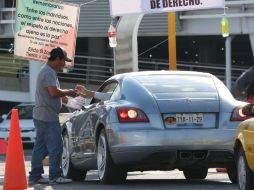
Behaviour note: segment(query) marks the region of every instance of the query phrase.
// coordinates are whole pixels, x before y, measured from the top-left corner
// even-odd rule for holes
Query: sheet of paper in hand
[[[81,109],[82,107],[85,103],[86,99],[80,96],[73,98],[68,98],[67,106],[74,109]]]

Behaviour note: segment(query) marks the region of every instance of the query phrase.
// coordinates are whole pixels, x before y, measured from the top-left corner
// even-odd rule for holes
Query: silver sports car
[[[182,171],[187,179],[203,179],[207,176],[208,168],[221,167],[227,168],[229,177],[232,182],[237,182],[233,150],[234,138],[240,121],[246,119],[239,115],[239,109],[246,103],[235,100],[229,91],[220,80],[211,74],[205,73],[182,71],[155,71],[151,72],[138,72],[115,75],[106,81],[100,88],[99,92],[111,93],[110,100],[102,101],[93,98],[82,110],[73,113],[63,125],[63,131],[64,149],[62,159],[62,168],[64,176],[77,180],[84,180],[87,171],[97,169],[99,178],[102,184],[121,183],[125,181],[128,171],[168,170],[178,169]]]

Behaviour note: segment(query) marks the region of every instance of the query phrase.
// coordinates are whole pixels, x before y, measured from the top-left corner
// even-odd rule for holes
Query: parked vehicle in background
[[[239,126],[235,141],[235,147],[234,145],[236,159],[237,161],[237,169],[238,179],[239,189],[242,190],[254,190],[254,118],[250,118],[250,119],[243,121]],[[248,104],[242,108],[242,113],[247,116],[254,116],[254,104]]]
[[[226,167],[230,180],[235,183],[237,179],[233,148],[238,124],[246,118],[239,116],[239,109],[247,103],[235,100],[225,85],[216,77],[207,73],[183,71],[153,71],[151,72],[138,72],[115,75],[103,83],[99,90],[101,92],[112,93],[110,100],[104,102],[94,99],[84,109],[74,113],[63,126],[64,149],[62,159],[62,168],[64,176],[77,180],[83,180],[88,170],[97,169],[99,178],[102,184],[119,183],[124,182],[128,171],[169,170],[178,169],[182,171],[186,179],[205,179],[209,168]]]
[[[21,103],[23,104],[18,104],[18,105],[14,107],[14,109],[18,109],[19,119],[20,128],[21,132],[22,142],[25,143],[34,143],[35,139],[35,128],[33,123],[32,112],[34,105],[35,104],[29,103]],[[8,140],[9,132],[10,128],[11,112],[11,111],[6,115],[2,115],[2,117],[3,121],[0,124],[0,138],[5,138],[3,139]]]
[[[34,103],[21,103],[12,108],[14,109],[18,109],[19,118],[19,122],[21,133],[22,142],[26,144],[33,144],[35,141],[36,134],[34,125],[33,120],[32,112],[33,112]],[[11,115],[11,110],[8,114],[4,115],[1,116],[0,129],[0,138],[4,138],[2,139],[8,140],[10,127]],[[72,112],[73,110],[74,109],[67,108],[64,104],[61,111],[61,112],[65,113],[66,112]]]

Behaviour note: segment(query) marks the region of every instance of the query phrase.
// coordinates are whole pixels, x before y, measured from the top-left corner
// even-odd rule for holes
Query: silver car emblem
[[[191,104],[192,102],[193,101],[189,98],[186,98],[186,102],[187,104]]]

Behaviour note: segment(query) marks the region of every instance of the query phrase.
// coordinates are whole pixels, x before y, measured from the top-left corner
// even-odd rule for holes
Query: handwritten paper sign
[[[75,54],[76,39],[78,22],[79,20],[80,7],[77,5],[45,0],[20,0],[16,2],[18,2],[16,15],[16,24],[15,45],[14,54],[19,57],[40,61],[47,62],[48,55],[52,48],[60,46],[66,50],[69,57],[73,58]],[[69,63],[72,67],[74,63]]]

